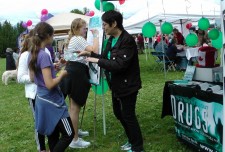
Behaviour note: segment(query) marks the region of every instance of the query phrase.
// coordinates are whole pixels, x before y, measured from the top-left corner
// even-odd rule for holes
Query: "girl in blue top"
[[[48,136],[48,140],[49,148],[51,152],[61,152],[65,150],[73,139],[74,133],[71,120],[69,116],[68,110],[62,93],[57,84],[61,81],[61,79],[67,75],[67,71],[63,70],[57,78],[56,76],[54,66],[49,56],[44,50],[47,44],[52,44],[54,31],[52,26],[44,22],[40,22],[35,26],[34,30],[34,34],[32,40],[33,45],[31,50],[30,63],[29,61],[30,76],[34,81],[37,86],[37,93],[35,105],[35,118],[36,122],[35,126],[37,130],[40,134]]]

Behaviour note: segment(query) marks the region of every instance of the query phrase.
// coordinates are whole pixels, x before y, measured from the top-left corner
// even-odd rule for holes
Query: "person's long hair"
[[[20,51],[18,59],[16,65],[17,63],[17,67],[19,65],[19,61],[21,54],[27,51],[30,51],[32,44],[32,40],[33,30],[30,30],[29,34],[25,35],[25,37],[23,41],[21,50]]]
[[[45,22],[41,22],[39,23],[38,23],[35,27],[33,31],[32,41],[31,54],[31,59],[29,63],[29,69],[33,71],[34,71],[35,74],[37,71],[37,59],[39,51],[40,51],[42,42],[48,38],[48,37],[53,35],[54,31],[53,27],[49,24]]]
[[[24,39],[20,53],[21,54],[26,51],[28,51],[31,47],[32,41],[31,43],[31,39],[27,34]]]

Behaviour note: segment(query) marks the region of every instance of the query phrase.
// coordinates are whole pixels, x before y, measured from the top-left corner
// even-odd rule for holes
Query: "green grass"
[[[191,152],[193,150],[183,143],[178,140],[175,133],[174,125],[174,121],[172,117],[168,116],[161,120],[161,115],[163,91],[165,81],[177,79],[182,79],[184,72],[176,71],[171,71],[166,73],[166,78],[163,71],[153,70],[153,66],[155,66],[153,58],[149,56],[147,62],[145,54],[140,54],[139,57],[140,61],[142,84],[142,88],[139,93],[138,98],[136,111],[143,135],[145,151],[148,152]],[[34,127],[32,114],[28,104],[27,100],[24,96],[24,85],[18,84],[14,81],[11,81],[8,86],[0,84],[0,152],[31,152],[36,151],[36,146],[34,138]],[[126,137],[120,124],[113,114],[111,101],[110,90],[104,96],[106,120],[106,135],[103,134],[102,107],[102,96],[97,95],[96,102],[97,112],[96,123],[96,135],[94,138],[94,93],[92,89],[89,94],[83,121],[82,129],[90,131],[90,136],[83,139],[91,141],[92,146],[86,149],[67,149],[67,152],[113,152],[120,152],[120,145],[126,142]],[[0,75],[5,71],[5,59],[0,58]]]

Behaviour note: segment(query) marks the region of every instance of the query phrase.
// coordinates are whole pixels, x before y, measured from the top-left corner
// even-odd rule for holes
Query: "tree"
[[[5,57],[5,52],[6,48],[11,48],[13,49],[17,47],[17,39],[20,33],[24,31],[25,30],[21,25],[21,23],[17,23],[17,24],[14,28],[11,24],[11,23],[6,20],[5,22],[1,24],[0,22],[0,57]]]
[[[73,13],[80,14],[84,15],[84,12],[78,9],[74,9],[69,12]]]
[[[86,7],[84,7],[83,10],[84,14],[85,14],[91,10]]]

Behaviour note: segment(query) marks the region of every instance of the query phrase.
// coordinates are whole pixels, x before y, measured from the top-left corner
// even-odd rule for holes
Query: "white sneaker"
[[[82,138],[78,138],[78,140],[76,141],[72,140],[72,141],[69,146],[69,147],[74,148],[86,148],[91,145],[91,143],[83,140]]]
[[[89,132],[87,131],[83,131],[80,129],[78,129],[78,136],[81,137],[89,136]]]
[[[124,151],[128,150],[131,150],[131,144],[128,142],[126,143],[125,144],[121,146],[121,150],[126,150]]]

